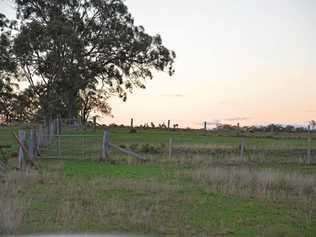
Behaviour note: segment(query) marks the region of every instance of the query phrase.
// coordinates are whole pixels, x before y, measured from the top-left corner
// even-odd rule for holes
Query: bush
[[[160,149],[163,150],[166,148],[166,144],[164,143],[160,143]]]
[[[130,149],[134,151],[138,151],[139,147],[139,145],[137,144],[131,144],[130,147]]]
[[[157,153],[159,152],[159,148],[158,148],[153,145],[147,144],[143,144],[141,148],[141,152],[146,153]]]

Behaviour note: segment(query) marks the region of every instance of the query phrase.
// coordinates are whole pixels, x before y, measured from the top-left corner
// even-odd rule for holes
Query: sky
[[[316,119],[316,13],[316,0],[197,0],[193,1],[183,0],[125,0],[135,20],[136,25],[143,25],[148,33],[161,35],[165,45],[177,53],[174,76],[170,77],[165,73],[155,73],[154,79],[147,81],[145,90],[138,89],[129,95],[127,102],[123,102],[118,98],[113,98],[109,101],[113,109],[113,118],[109,117],[102,118],[103,123],[129,124],[132,117],[136,125],[151,121],[157,124],[169,120],[182,126],[200,128],[205,120],[210,126],[216,122],[246,125],[256,125],[272,123],[287,124],[306,124],[308,120]],[[0,12],[13,14],[9,4],[0,0]]]

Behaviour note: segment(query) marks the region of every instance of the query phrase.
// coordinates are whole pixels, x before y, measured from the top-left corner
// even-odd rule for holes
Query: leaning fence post
[[[109,135],[108,131],[105,130],[104,133],[102,147],[102,154],[101,159],[102,161],[106,161],[108,159],[109,147]]]
[[[311,127],[309,124],[308,129],[308,141],[307,156],[307,160],[308,164],[311,164]]]
[[[173,158],[172,157],[172,144],[173,142],[171,137],[169,140],[169,159]]]
[[[245,157],[244,157],[245,143],[245,139],[243,138],[241,138],[240,149],[240,160],[244,161]]]
[[[22,164],[24,160],[24,153],[23,149],[21,145],[19,145],[19,153],[18,157],[19,165],[20,170],[22,168]],[[21,143],[24,143],[25,136],[25,132],[23,130],[19,130],[19,139]]]

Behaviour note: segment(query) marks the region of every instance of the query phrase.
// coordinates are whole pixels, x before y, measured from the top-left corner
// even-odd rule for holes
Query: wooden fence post
[[[50,133],[50,128],[51,126],[49,122],[48,125],[46,129],[45,130],[46,134],[45,135],[46,139],[45,140],[45,146],[48,146],[49,145]]]
[[[43,128],[44,127],[40,126],[37,131],[37,149],[39,153],[41,148],[41,147],[43,144]]]
[[[240,136],[240,123],[237,123],[237,134],[235,135]]]
[[[60,127],[59,123],[60,123],[59,119],[57,116],[56,123],[56,135],[59,135],[60,133]]]
[[[131,126],[130,124],[131,128],[133,128],[134,123],[134,119],[132,117],[131,120]]]
[[[109,135],[108,131],[105,130],[104,133],[102,147],[102,152],[101,159],[102,161],[106,161],[108,159],[109,149]]]
[[[23,162],[24,157],[25,153],[27,155],[31,164],[38,169],[39,169],[39,165],[37,163],[33,162],[35,161],[31,158],[32,156],[29,151],[27,147],[25,146],[24,142],[20,140],[18,136],[13,132],[13,135],[23,152],[23,158],[23,159],[21,159]],[[23,137],[22,135],[21,137],[25,139],[25,132]],[[20,154],[22,154],[22,153],[19,153],[19,159],[20,161]],[[22,163],[19,162],[21,165],[20,167],[22,167]]]
[[[24,152],[22,147],[20,144],[19,148],[19,152],[18,159],[19,167],[21,170],[22,166],[22,165],[24,161]],[[25,137],[25,132],[23,130],[19,130],[19,134],[18,132],[19,139],[21,143],[24,143]]]
[[[46,147],[48,144],[48,138],[49,128],[46,126],[44,126],[42,132],[42,137],[41,146]]]
[[[39,154],[38,149],[38,129],[34,129],[33,138],[34,143],[33,148],[34,146],[34,153],[36,159],[38,154]]]
[[[54,135],[58,135],[59,133],[59,120],[57,117],[55,120],[55,126]]]
[[[61,139],[60,135],[56,135],[57,141],[57,154],[59,159],[61,155],[61,144],[60,139]]]
[[[204,130],[207,131],[207,122],[205,120],[204,125]]]
[[[241,138],[240,149],[240,160],[243,161],[245,160],[244,154],[245,146],[245,139],[243,138]]]
[[[63,121],[62,120],[61,115],[58,115],[58,126],[59,134],[63,133],[62,132],[62,125]]]
[[[169,119],[168,121],[168,126],[167,127],[169,131],[170,129],[170,125],[171,121]]]
[[[34,133],[33,129],[30,129],[29,134],[28,148],[30,157],[29,156],[30,160],[32,160],[34,159],[34,137],[33,133]]]
[[[311,127],[312,126],[308,125],[308,140],[307,155],[307,163],[310,164],[311,164]]]
[[[94,131],[98,130],[97,129],[97,116],[95,116],[93,117],[93,121]]]
[[[173,141],[171,137],[169,140],[169,160],[172,159],[172,147]]]
[[[51,120],[49,124],[49,139],[48,140],[50,144],[52,142],[55,131],[55,129],[54,124],[55,126],[54,120]]]
[[[37,130],[36,128],[36,148],[37,158],[39,158],[40,153],[41,141],[41,137],[40,126]]]

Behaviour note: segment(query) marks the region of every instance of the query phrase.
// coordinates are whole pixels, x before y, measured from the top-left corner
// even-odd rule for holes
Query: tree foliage
[[[159,35],[151,36],[145,32],[144,27],[135,25],[134,20],[123,0],[16,0],[18,17],[21,22],[21,28],[14,42],[14,51],[19,66],[28,80],[35,93],[41,98],[40,105],[48,116],[52,116],[55,111],[48,107],[52,101],[58,100],[58,105],[63,111],[67,111],[67,116],[71,118],[81,115],[84,121],[92,110],[98,108],[100,112],[108,113],[110,109],[107,100],[110,96],[117,95],[126,101],[127,93],[136,88],[145,88],[144,80],[153,78],[153,71],[167,71],[171,76],[174,72],[174,65],[175,53],[164,46]]]
[[[4,14],[0,14],[0,74],[0,114],[2,114],[7,121],[12,120],[16,117],[16,105],[18,98],[17,91],[18,87],[17,83],[15,79],[16,75],[15,76],[16,70],[16,64],[13,58],[11,30],[14,24],[14,22],[9,21]]]

